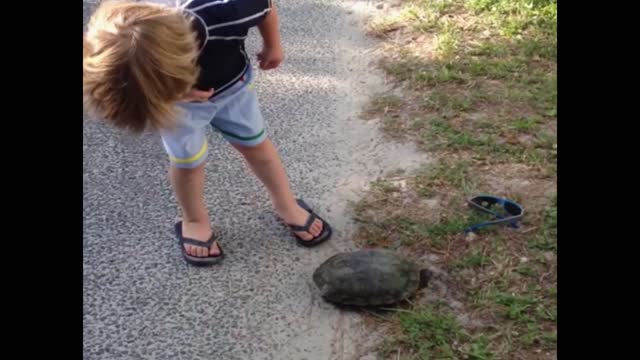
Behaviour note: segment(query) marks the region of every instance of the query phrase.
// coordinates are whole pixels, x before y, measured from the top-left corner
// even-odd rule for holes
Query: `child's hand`
[[[273,69],[279,66],[284,59],[284,53],[282,47],[278,46],[274,47],[267,47],[265,46],[261,52],[257,56],[259,61],[259,65],[260,69],[264,70],[268,70]]]
[[[208,100],[214,94],[214,90],[213,88],[207,91],[204,91],[193,88],[190,92],[185,95],[180,101],[183,102],[204,102]]]

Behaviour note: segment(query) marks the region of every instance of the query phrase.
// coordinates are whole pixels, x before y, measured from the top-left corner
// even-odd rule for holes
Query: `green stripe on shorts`
[[[263,135],[265,131],[264,127],[258,134],[257,134],[253,136],[243,137],[220,129],[216,127],[216,129],[220,132],[225,135],[239,140],[248,141],[257,139]]]

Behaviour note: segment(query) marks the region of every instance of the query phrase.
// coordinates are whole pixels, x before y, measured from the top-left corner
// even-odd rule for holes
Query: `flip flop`
[[[212,244],[217,240],[214,234],[212,234],[209,240],[205,242],[183,237],[182,234],[182,221],[175,224],[175,231],[183,256],[188,263],[195,266],[210,266],[219,263],[224,258],[224,254],[222,248],[218,242],[218,247],[220,252],[217,256],[198,257],[190,255],[185,250],[184,244],[188,244],[193,246],[205,248],[209,250]]]
[[[307,247],[312,247],[317,245],[323,242],[328,240],[332,235],[332,229],[330,225],[322,218],[316,214],[305,201],[301,199],[296,199],[298,205],[304,209],[309,212],[309,216],[306,221],[304,225],[300,226],[291,224],[285,224],[293,231],[294,231],[293,235],[296,237],[298,244]],[[323,226],[321,234],[317,236],[310,240],[305,240],[298,236],[295,232],[309,232],[311,226],[316,219],[318,219],[322,222]]]

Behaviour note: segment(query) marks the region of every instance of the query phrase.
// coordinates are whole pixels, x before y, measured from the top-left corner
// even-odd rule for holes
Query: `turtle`
[[[320,291],[322,298],[329,302],[342,305],[367,306],[373,306],[388,305],[400,302],[409,298],[418,290],[427,287],[428,283],[432,276],[432,272],[427,269],[421,269],[414,263],[391,251],[379,249],[368,249],[358,251],[339,253],[329,258],[316,269],[313,274],[313,280]]]

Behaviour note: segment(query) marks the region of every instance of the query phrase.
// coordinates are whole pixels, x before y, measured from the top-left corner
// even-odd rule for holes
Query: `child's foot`
[[[188,238],[206,243],[211,237],[213,232],[210,224],[206,223],[182,222],[182,237]],[[187,254],[197,257],[217,256],[221,253],[216,240],[208,250],[206,248],[194,246],[187,244],[183,245]]]
[[[287,224],[302,226],[306,223],[310,215],[309,211],[305,210],[297,204],[286,211],[279,212],[282,219]],[[310,241],[317,237],[322,233],[323,229],[323,223],[320,219],[316,218],[309,229],[309,231],[294,231],[294,233],[304,241]]]

